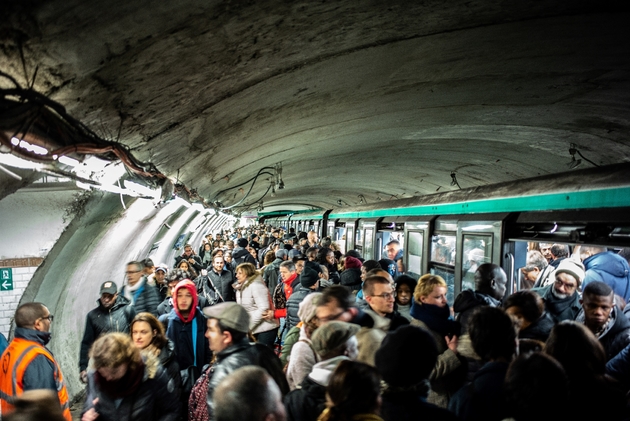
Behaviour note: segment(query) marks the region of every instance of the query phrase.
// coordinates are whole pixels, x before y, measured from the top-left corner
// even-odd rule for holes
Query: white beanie
[[[562,273],[567,273],[573,276],[577,281],[579,287],[584,279],[585,275],[585,271],[584,267],[582,263],[577,261],[570,258],[566,258],[561,260],[555,272],[555,275]]]
[[[301,301],[299,305],[298,316],[301,321],[305,323],[308,322],[316,316],[316,310],[319,300],[323,293],[314,292],[309,294]]]

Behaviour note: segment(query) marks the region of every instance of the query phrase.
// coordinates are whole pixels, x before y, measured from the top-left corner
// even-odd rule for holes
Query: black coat
[[[208,340],[205,336],[206,326],[206,320],[201,312],[200,308],[196,308],[195,317],[197,328],[197,334],[195,348],[193,350],[193,336],[192,332],[193,322],[185,323],[181,320],[173,310],[168,315],[166,319],[168,321],[167,326],[166,335],[174,344],[177,361],[181,370],[185,370],[192,365],[196,365],[201,373],[203,366],[209,363],[212,356],[209,346]],[[195,360],[195,350],[196,348],[196,364],[194,364]]]
[[[384,393],[382,398],[381,415],[384,421],[457,421],[458,419],[452,412],[429,403],[416,393],[408,391]]]
[[[177,361],[177,357],[175,353],[175,347],[172,341],[168,340],[168,343],[162,348],[158,358],[160,364],[165,371],[169,379],[173,381],[175,388],[175,390],[173,394],[179,398],[181,391],[181,378],[179,365]]]
[[[614,307],[614,323],[598,338],[606,353],[606,361],[609,361],[619,354],[626,346],[630,345],[630,321],[622,311],[618,307]]]
[[[213,393],[219,382],[238,368],[249,365],[254,365],[263,368],[277,383],[283,396],[290,390],[280,361],[271,348],[261,344],[250,344],[246,337],[241,340],[216,354],[216,361],[211,369],[211,377],[209,381],[207,399],[207,404],[209,409],[210,419],[213,419],[213,404],[212,399]]]
[[[292,391],[285,397],[284,402],[287,414],[287,421],[316,421],[319,416],[326,406],[326,387],[317,383],[307,376],[302,382],[299,388]]]
[[[173,267],[176,269],[181,260],[187,260],[190,265],[192,263],[188,260],[191,258],[194,260],[194,264],[193,262],[192,265],[198,273],[203,269],[203,266],[201,258],[197,255],[193,254],[189,256],[180,255],[175,258],[175,263]]]
[[[256,259],[251,255],[247,249],[238,247],[233,250],[232,256],[233,259],[232,264],[232,268],[236,271],[237,266],[242,263],[251,263],[256,267],[257,263]]]
[[[500,301],[488,295],[468,289],[463,291],[455,298],[454,305],[454,312],[457,314],[456,319],[461,325],[461,333],[464,334],[468,332],[468,322],[474,310],[479,306],[485,305],[494,307],[498,307],[502,304]]]
[[[178,419],[180,406],[179,399],[172,399],[175,392],[175,384],[169,378],[165,370],[155,361],[151,364],[147,361],[142,382],[136,391],[129,396],[123,398],[120,404],[116,405],[114,399],[101,391],[95,379],[95,371],[88,372],[88,382],[86,399],[82,414],[92,408],[94,399],[98,398],[99,400],[95,407],[99,421],[174,421]]]
[[[233,273],[230,271],[225,269],[219,274],[212,269],[208,271],[208,276],[212,281],[222,296],[224,301],[236,301],[236,296],[235,291],[232,285],[234,281]],[[198,292],[202,293],[204,285],[201,285],[202,289],[198,287]],[[212,287],[208,284],[204,286],[210,288]]]
[[[129,333],[131,322],[137,313],[134,308],[124,296],[118,295],[114,304],[109,309],[105,309],[100,303],[100,299],[98,300],[99,306],[88,313],[86,319],[86,324],[83,338],[81,342],[79,365],[80,372],[86,370],[88,363],[88,356],[89,350],[93,343],[102,335],[107,333],[116,332]]]
[[[518,335],[519,339],[533,339],[545,342],[548,338],[551,330],[555,324],[555,322],[549,313],[544,312],[542,316],[537,320],[526,328],[521,330]]]

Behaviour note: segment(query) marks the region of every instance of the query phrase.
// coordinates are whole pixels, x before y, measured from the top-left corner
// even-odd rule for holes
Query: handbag
[[[205,276],[201,278],[201,291],[203,295],[206,299],[209,307],[210,306],[220,303],[225,301],[222,296],[214,284],[212,280],[209,276]]]
[[[279,282],[274,289],[273,296],[273,304],[276,310],[277,309],[282,309],[286,308],[286,303],[287,301],[286,296],[284,290],[284,282]]]
[[[187,369],[180,370],[182,389],[182,395],[185,396],[189,395],[195,385],[196,381],[200,378],[200,371],[198,367],[194,365],[190,365]]]

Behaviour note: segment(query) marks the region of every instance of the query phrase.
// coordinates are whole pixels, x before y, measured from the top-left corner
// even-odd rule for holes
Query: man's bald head
[[[47,315],[46,307],[42,303],[36,302],[29,303],[22,304],[16,311],[15,316],[15,322],[17,327],[26,328],[33,328],[37,320]]]

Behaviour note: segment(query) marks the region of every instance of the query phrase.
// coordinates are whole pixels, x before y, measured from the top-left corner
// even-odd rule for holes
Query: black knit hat
[[[436,363],[438,354],[436,342],[430,332],[417,326],[408,325],[400,327],[385,337],[375,355],[375,366],[379,371],[384,381],[393,387],[408,387],[419,383],[428,378]]]
[[[239,247],[244,248],[248,246],[248,242],[247,239],[243,238],[239,238],[237,241],[238,248]]]
[[[319,265],[313,262],[307,261],[303,270],[300,276],[300,282],[303,287],[308,288],[314,285],[319,279],[319,273],[322,271]]]

